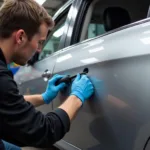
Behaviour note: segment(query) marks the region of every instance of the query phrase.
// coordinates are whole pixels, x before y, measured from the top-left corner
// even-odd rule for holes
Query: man
[[[73,119],[77,112],[87,99],[92,95],[94,91],[93,86],[89,79],[85,75],[81,76],[78,74],[71,87],[71,94],[63,104],[53,112],[49,112],[48,114],[44,115],[39,111],[35,110],[34,106],[38,106],[44,104],[44,103],[49,104],[57,95],[59,91],[66,87],[66,83],[62,83],[56,86],[56,82],[64,76],[60,75],[55,75],[48,83],[47,89],[43,94],[28,96],[24,96],[20,95],[18,90],[17,85],[13,79],[13,75],[7,68],[7,64],[14,62],[20,65],[25,65],[28,60],[34,55],[36,51],[41,51],[43,43],[47,36],[48,30],[53,28],[54,24],[51,18],[48,14],[45,9],[32,0],[5,0],[0,10],[0,82],[1,86],[0,91],[0,138],[8,142],[21,146],[45,147],[50,147],[57,141],[63,138],[64,135],[68,132],[70,127],[70,123]],[[0,140],[0,150],[5,148]]]

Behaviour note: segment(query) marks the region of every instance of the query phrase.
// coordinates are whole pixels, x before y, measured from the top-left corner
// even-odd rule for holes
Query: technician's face
[[[42,23],[39,29],[39,32],[34,35],[30,41],[28,39],[25,32],[23,31],[25,30],[21,30],[17,31],[16,36],[17,45],[15,49],[13,60],[16,63],[20,65],[25,65],[30,58],[31,60],[31,58],[35,53],[36,52],[41,52],[43,44],[46,39],[48,32],[49,28],[48,27],[44,22],[43,25]]]

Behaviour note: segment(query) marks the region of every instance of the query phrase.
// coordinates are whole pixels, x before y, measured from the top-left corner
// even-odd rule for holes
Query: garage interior
[[[36,1],[40,4],[42,4],[46,9],[49,13],[49,14],[53,16],[56,11],[65,3],[66,3],[67,0],[34,0]],[[1,6],[4,0],[0,0],[0,6]]]

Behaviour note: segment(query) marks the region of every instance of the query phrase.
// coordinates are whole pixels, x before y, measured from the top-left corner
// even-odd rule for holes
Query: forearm
[[[82,105],[82,103],[80,99],[73,95],[69,97],[59,108],[63,109],[68,115],[70,119],[70,121],[72,121],[76,115],[78,111]]]
[[[24,99],[32,104],[36,107],[37,107],[44,104],[44,102],[42,96],[43,95],[24,95]]]

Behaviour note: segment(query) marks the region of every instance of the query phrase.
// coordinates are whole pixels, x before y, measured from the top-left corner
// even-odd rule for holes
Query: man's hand
[[[57,95],[59,91],[66,87],[66,84],[64,83],[60,83],[60,84],[56,86],[56,82],[63,77],[65,76],[61,75],[56,75],[50,80],[49,80],[47,88],[45,92],[45,93],[42,94],[43,99],[46,104],[49,104]]]
[[[82,76],[79,74],[78,74],[72,85],[71,91],[71,95],[74,95],[79,98],[82,102],[83,104],[84,102],[85,101],[90,98],[90,97],[93,93],[94,92],[94,88],[91,82],[86,75],[82,75]]]

